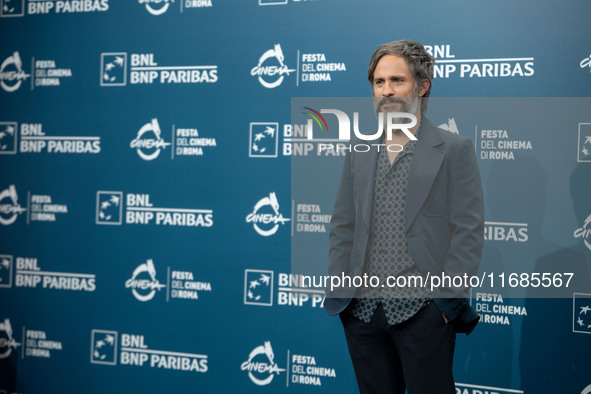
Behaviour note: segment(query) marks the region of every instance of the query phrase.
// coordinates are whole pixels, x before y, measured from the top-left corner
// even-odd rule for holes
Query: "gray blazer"
[[[420,131],[409,175],[407,188],[405,233],[409,248],[417,267],[422,274],[441,275],[442,272],[449,276],[476,275],[479,266],[484,238],[484,211],[482,186],[474,149],[471,139],[437,128],[423,116]],[[374,181],[378,151],[374,145],[369,152],[347,152],[333,210],[329,236],[330,244],[328,274],[339,276],[363,276],[371,224]],[[457,332],[471,333],[480,317],[468,303],[468,288],[457,288],[453,287],[439,287],[434,294],[434,302],[455,327]],[[327,294],[324,305],[328,314],[336,315],[346,308],[355,294],[356,287],[342,286],[334,289],[326,288]],[[353,138],[351,144],[363,143],[370,144],[380,141],[363,141]]]

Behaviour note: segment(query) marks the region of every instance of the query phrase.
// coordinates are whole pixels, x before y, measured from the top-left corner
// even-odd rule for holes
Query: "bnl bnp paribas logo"
[[[0,64],[0,85],[5,92],[14,92],[20,88],[24,81],[25,81],[32,76],[26,73],[20,56],[18,50],[8,57]]]
[[[91,332],[91,343],[90,362],[93,364],[101,364],[114,366],[118,364],[123,365],[152,368],[174,370],[186,372],[196,372],[205,373],[208,369],[208,356],[204,354],[198,354],[165,350],[157,350],[152,348],[148,344],[144,335],[138,334],[119,333],[111,330],[93,329]]]
[[[6,358],[10,356],[13,350],[22,344],[17,342],[16,341],[13,336],[13,329],[9,319],[5,319],[2,321],[0,321],[0,359]]]
[[[251,223],[255,231],[260,235],[266,237],[274,235],[279,230],[280,226],[284,226],[286,222],[290,222],[290,218],[284,218],[282,214],[279,210],[280,206],[275,192],[271,192],[269,195],[262,198],[254,205],[253,211],[246,216],[246,223]]]
[[[311,278],[300,274],[280,273],[276,273],[272,270],[250,269],[245,269],[244,284],[244,297],[243,301],[245,305],[272,306],[275,304],[283,306],[301,307],[305,307],[309,306],[313,308],[323,307],[325,296],[324,288],[312,287]],[[274,288],[275,279],[278,287]]]
[[[145,6],[146,11],[152,15],[157,16],[161,15],[167,12],[175,2],[175,0],[138,0],[138,3]],[[185,9],[196,8],[213,7],[212,0],[178,0],[177,4],[180,4],[180,12],[183,13]]]
[[[573,293],[573,332],[578,333],[582,333],[591,334],[591,294],[577,293]]]
[[[105,87],[126,86],[128,83],[134,85],[159,85],[182,84],[215,83],[218,81],[218,65],[177,65],[165,66],[157,63],[155,53],[144,53],[140,54],[121,52],[106,52],[101,54],[100,63],[100,85]],[[128,58],[130,65],[129,70],[128,68]]]
[[[96,212],[95,223],[98,225],[122,225],[125,220],[125,224],[189,227],[212,227],[214,223],[213,220],[213,210],[207,209],[156,207],[151,199],[149,194],[125,193],[119,191],[98,191],[96,198]],[[125,213],[122,206],[125,205]]]
[[[27,4],[25,7],[25,0],[0,0],[1,4],[0,13],[0,17],[22,17],[26,14],[29,15],[38,15],[76,13],[103,12],[109,10],[109,0],[26,0]]]

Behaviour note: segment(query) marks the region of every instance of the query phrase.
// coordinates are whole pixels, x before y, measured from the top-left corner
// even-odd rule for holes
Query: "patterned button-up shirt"
[[[405,236],[405,225],[407,181],[417,142],[410,140],[391,165],[386,148],[382,144],[377,160],[375,177],[371,226],[371,233],[365,272],[370,276],[374,275],[380,278],[380,286],[376,288],[363,288],[358,290],[356,297],[349,306],[349,313],[369,324],[376,309],[381,302],[390,325],[401,323],[415,315],[430,299],[427,289],[413,286],[401,287],[388,287],[385,280],[389,276],[399,276],[420,275],[411,255]]]

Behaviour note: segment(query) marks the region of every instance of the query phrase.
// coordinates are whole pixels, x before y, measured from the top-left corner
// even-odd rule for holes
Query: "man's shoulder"
[[[472,144],[472,140],[467,137],[444,129],[436,126],[427,119],[425,117],[424,122],[424,129],[421,130],[421,132],[426,131],[442,141],[444,149],[449,151],[459,149],[459,147],[470,145]],[[419,137],[420,140],[420,134]]]

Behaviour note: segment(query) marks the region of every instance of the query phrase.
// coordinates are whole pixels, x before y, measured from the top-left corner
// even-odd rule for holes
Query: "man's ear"
[[[418,93],[419,97],[423,97],[424,95],[428,90],[431,85],[431,84],[430,80],[426,79],[423,83]]]

